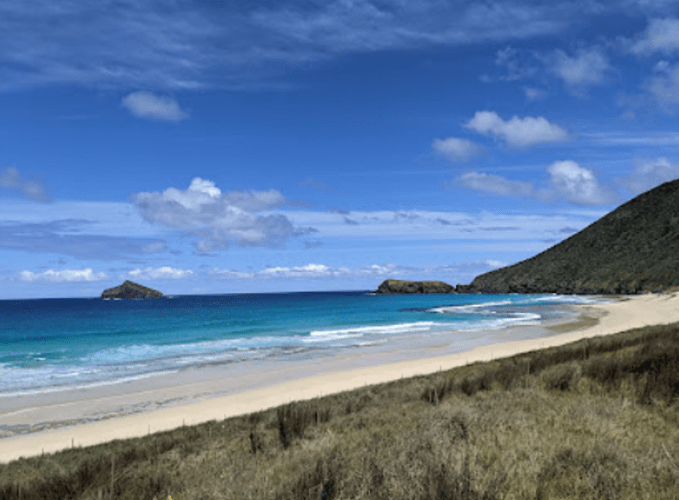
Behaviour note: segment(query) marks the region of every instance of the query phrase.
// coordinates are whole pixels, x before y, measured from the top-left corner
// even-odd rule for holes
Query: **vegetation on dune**
[[[202,500],[221,499],[331,500],[350,499],[532,499],[567,498],[590,499],[676,499],[679,491],[679,324],[639,329],[484,363],[477,363],[447,371],[364,388],[247,415],[139,438],[14,461],[0,466],[0,498],[9,500],[94,499]]]

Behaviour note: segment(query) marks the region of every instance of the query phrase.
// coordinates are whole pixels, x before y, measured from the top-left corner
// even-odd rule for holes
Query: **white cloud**
[[[496,260],[490,259],[485,261],[485,265],[486,264],[491,268],[499,268],[504,267],[508,265],[508,263]]]
[[[368,266],[364,267],[357,270],[356,274],[363,275],[385,276],[386,275],[397,275],[402,273],[402,270],[397,266],[393,264],[388,264],[382,265],[375,264]]]
[[[574,161],[569,160],[565,161],[558,161],[549,166],[547,170],[551,176],[550,181],[552,188],[544,191],[540,194],[548,199],[555,196],[562,197],[574,204],[592,206],[609,204],[615,201],[616,197],[611,191],[602,187],[598,182],[593,172],[590,170],[580,166]]]
[[[191,270],[185,270],[169,267],[171,266],[163,266],[157,268],[147,267],[144,269],[136,269],[132,270],[127,273],[130,278],[135,279],[157,280],[162,279],[182,279],[194,277],[194,272]]]
[[[445,139],[434,139],[432,146],[435,151],[452,161],[467,161],[480,152],[480,148],[473,142],[465,139],[450,137]]]
[[[479,191],[504,196],[533,197],[533,187],[531,183],[526,182],[509,180],[496,175],[474,172],[469,172],[459,176],[459,181],[466,187]]]
[[[188,118],[188,114],[182,110],[176,100],[170,97],[164,96],[157,96],[149,92],[143,91],[137,91],[129,94],[122,99],[122,105],[130,111],[134,115],[141,118],[172,122],[178,122]]]
[[[147,245],[144,245],[141,249],[143,253],[154,253],[161,252],[167,250],[167,245],[163,242],[154,242],[156,243],[151,243]]]
[[[663,60],[657,62],[653,69],[654,72],[661,73],[665,73],[670,69],[670,65],[669,61]]]
[[[484,135],[490,135],[501,138],[513,147],[527,147],[538,144],[547,143],[560,143],[569,139],[569,134],[562,128],[549,122],[543,117],[530,117],[520,118],[516,115],[506,122],[497,113],[489,111],[478,111],[464,126]]]
[[[533,54],[524,50],[521,51],[509,46],[496,52],[495,64],[505,69],[507,73],[499,78],[504,81],[511,81],[520,80],[533,75],[539,70],[535,63]]]
[[[255,272],[246,272],[227,269],[223,269],[213,268],[209,273],[209,275],[222,279],[228,279],[226,280],[235,279],[255,279]]]
[[[598,3],[561,1],[537,3],[421,0],[417,2],[360,0],[317,2],[176,2],[171,9],[149,0],[138,0],[133,3],[102,0],[98,2],[33,0],[21,2],[0,2],[0,32],[7,33],[0,45],[0,60],[6,61],[0,88],[14,90],[33,85],[71,84],[112,88],[186,89],[212,87],[240,88],[268,84],[290,65],[313,62],[339,55],[387,50],[529,39],[536,36],[566,33],[573,19],[581,20],[601,11]],[[615,12],[620,7],[616,4],[603,9]]]
[[[618,197],[611,189],[601,186],[592,171],[578,165],[575,161],[568,160],[555,162],[546,169],[550,175],[549,186],[538,190],[534,189],[534,183],[510,180],[500,176],[476,172],[468,172],[458,177],[457,181],[466,187],[474,190],[496,195],[534,199],[551,202],[560,199],[564,199],[570,203],[577,205],[597,206],[610,204],[616,202]]]
[[[258,271],[248,272],[226,269],[212,269],[209,274],[218,278],[232,280],[241,279],[252,280],[285,279],[305,279],[377,276],[393,276],[402,274],[406,272],[411,272],[416,268],[400,266],[393,264],[374,264],[362,267],[353,268],[329,266],[324,264],[311,263],[301,266],[280,266],[268,267]]]
[[[535,101],[540,100],[546,97],[547,93],[543,90],[531,87],[523,87],[523,89],[526,99],[530,101]]]
[[[228,204],[250,212],[265,211],[285,204],[287,201],[281,193],[273,189],[266,191],[251,191],[247,192],[235,191],[223,194],[223,198]]]
[[[19,193],[25,197],[36,201],[47,202],[51,201],[49,197],[46,194],[43,186],[39,182],[26,180],[21,177],[17,169],[13,167],[7,167],[0,174],[0,188],[10,189]]]
[[[323,264],[316,264],[312,263],[303,266],[287,267],[270,267],[258,272],[257,275],[258,278],[316,278],[331,277],[348,274],[349,270],[345,268],[335,268],[327,266]]]
[[[653,188],[662,183],[679,178],[679,164],[670,162],[666,157],[660,157],[654,160],[635,160],[635,168],[632,174],[627,178],[620,181],[635,194],[643,192]]]
[[[646,82],[644,86],[645,91],[655,100],[660,109],[670,112],[675,110],[679,102],[679,65],[668,67],[663,71],[657,73]]]
[[[493,259],[486,259],[467,262],[426,267],[414,266],[405,266],[392,263],[376,264],[353,268],[328,266],[323,264],[310,264],[302,266],[284,267],[270,267],[258,271],[246,272],[228,269],[212,269],[208,274],[214,278],[228,280],[258,280],[286,280],[327,278],[358,279],[373,278],[377,280],[383,280],[388,278],[417,279],[443,279],[456,284],[449,278],[444,279],[445,275],[451,276],[453,280],[458,279],[462,275],[475,275],[480,273],[505,266],[509,263]]]
[[[667,18],[663,19],[652,19],[644,32],[639,38],[631,47],[631,52],[640,55],[649,55],[656,52],[671,53],[679,50],[679,19]]]
[[[301,266],[280,266],[268,267],[259,271],[253,272],[245,272],[226,269],[213,269],[209,274],[222,279],[301,279],[305,278],[310,279],[346,276],[350,275],[351,271],[347,268],[343,267],[333,267],[322,264],[312,263]]]
[[[284,196],[276,190],[241,192],[223,192],[211,181],[198,178],[193,179],[187,191],[169,187],[163,193],[153,192],[143,192],[132,195],[131,200],[146,221],[185,231],[198,237],[195,247],[202,252],[226,249],[232,241],[241,246],[256,246],[281,247],[290,237],[314,232],[309,228],[303,229],[295,228],[287,217],[279,214],[262,215],[255,212],[272,209],[287,202]]]
[[[54,283],[63,282],[88,282],[99,281],[108,279],[108,275],[102,272],[96,273],[90,268],[78,270],[65,270],[57,271],[50,269],[46,271],[35,273],[31,271],[21,271],[18,275],[19,280],[27,282],[50,282]]]
[[[594,84],[601,84],[604,80],[605,74],[610,68],[609,62],[604,54],[597,48],[591,48],[591,49],[579,51],[575,57],[568,56],[564,51],[557,49],[554,54],[551,68],[552,72],[561,78],[569,86],[573,88],[581,87]]]

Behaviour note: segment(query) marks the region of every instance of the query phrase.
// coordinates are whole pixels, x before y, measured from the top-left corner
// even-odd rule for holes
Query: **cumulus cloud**
[[[679,19],[666,18],[664,19],[652,19],[645,30],[635,43],[633,43],[630,49],[632,53],[640,55],[649,55],[657,52],[670,53],[679,50]]]
[[[452,137],[449,137],[445,139],[434,139],[432,146],[435,151],[452,161],[458,161],[465,162],[467,161],[480,152],[480,148],[474,142],[464,139]]]
[[[495,195],[533,199],[550,202],[561,199],[576,205],[596,206],[610,204],[616,201],[618,197],[612,190],[601,185],[592,171],[579,165],[574,161],[568,160],[555,162],[546,169],[550,176],[547,187],[536,189],[532,183],[510,180],[500,176],[476,172],[468,172],[458,177],[458,182],[471,189]]]
[[[479,191],[497,195],[506,196],[533,197],[533,187],[531,183],[511,180],[496,175],[474,172],[469,172],[460,176],[459,180],[465,187]]]
[[[268,210],[286,204],[287,200],[280,192],[271,189],[267,191],[253,191],[245,192],[233,191],[222,195],[223,200],[227,203],[246,211],[254,212]]]
[[[58,271],[50,269],[42,272],[23,271],[18,274],[18,280],[26,282],[49,282],[53,283],[64,282],[87,282],[100,281],[108,279],[108,275],[102,272],[96,273],[90,268],[85,269],[63,270]]]
[[[543,117],[530,117],[520,118],[515,115],[510,120],[504,121],[497,113],[490,111],[478,111],[464,126],[484,135],[490,135],[502,139],[509,145],[513,147],[523,148],[544,143],[559,143],[570,139],[569,135],[563,128],[549,122]]]
[[[241,192],[237,191],[224,193],[211,181],[196,177],[185,191],[170,187],[163,192],[145,192],[134,194],[130,197],[132,202],[146,221],[187,232],[197,237],[196,248],[202,252],[227,249],[232,241],[241,246],[281,247],[291,237],[316,232],[311,228],[295,228],[286,216],[279,214],[257,214],[282,205],[287,202],[284,196],[276,190]]]
[[[574,204],[592,206],[601,205],[606,205],[614,202],[616,198],[613,192],[601,186],[592,171],[580,166],[574,161],[568,160],[566,161],[558,161],[549,166],[547,170],[551,176],[550,180],[551,188],[542,192],[542,195],[552,199],[555,195],[561,197]]]
[[[6,167],[0,174],[0,188],[3,188],[18,192],[26,198],[42,202],[49,202],[51,201],[50,197],[46,195],[43,185],[36,181],[29,181],[21,177],[17,169],[13,167]]]
[[[635,194],[643,192],[653,188],[662,183],[679,178],[679,164],[670,162],[666,157],[660,157],[654,160],[635,160],[635,167],[633,173],[627,178],[622,180],[623,185]]]
[[[178,122],[188,118],[188,114],[182,110],[176,100],[170,97],[164,96],[158,96],[146,91],[137,91],[129,94],[122,99],[122,105],[132,113],[136,117],[161,121]]]
[[[191,270],[185,270],[169,267],[171,266],[163,266],[158,268],[148,267],[141,269],[136,269],[132,270],[127,273],[130,278],[135,279],[155,280],[164,279],[182,279],[194,277],[194,272]]]
[[[570,87],[575,89],[589,85],[603,83],[606,72],[611,68],[608,60],[599,48],[593,48],[579,51],[576,56],[572,57],[568,55],[563,51],[558,48],[554,53],[551,67],[551,71],[559,77]]]

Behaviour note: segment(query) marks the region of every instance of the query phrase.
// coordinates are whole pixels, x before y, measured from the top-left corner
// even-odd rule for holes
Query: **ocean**
[[[600,302],[602,298],[582,296],[540,295],[377,295],[362,291],[351,292],[321,292],[179,296],[148,300],[51,299],[0,301],[0,398],[108,385],[205,366],[235,363],[255,363],[263,359],[292,360],[296,357],[315,358],[349,350],[408,345],[419,340],[444,342],[455,352],[499,341],[491,333],[509,326],[532,325],[567,313],[558,305]]]

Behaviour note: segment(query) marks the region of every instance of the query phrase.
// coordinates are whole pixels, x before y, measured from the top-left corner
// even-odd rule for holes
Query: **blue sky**
[[[475,275],[528,258],[579,231],[620,204],[661,183],[679,177],[679,7],[668,1],[534,2],[365,0],[278,2],[195,0],[157,1],[8,0],[0,4],[0,298],[88,297],[127,278],[172,294],[374,289],[386,278],[443,280],[453,284],[469,282]]]

